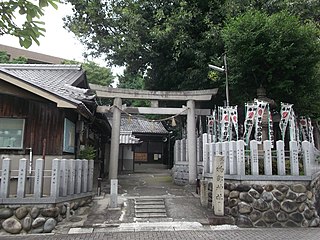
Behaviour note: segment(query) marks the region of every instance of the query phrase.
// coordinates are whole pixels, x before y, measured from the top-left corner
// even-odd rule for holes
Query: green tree
[[[220,0],[214,1],[182,0],[158,0],[154,1],[144,0],[134,1],[130,0],[100,1],[68,0],[74,7],[74,14],[66,19],[67,28],[76,34],[85,45],[91,50],[91,54],[105,53],[112,64],[126,66],[128,72],[135,75],[144,74],[145,88],[156,90],[201,89],[213,87],[213,82],[207,76],[208,69],[207,65],[211,58],[218,57],[222,52],[223,47],[219,34],[219,25],[225,17],[221,7],[224,1]]]
[[[110,68],[102,67],[97,64],[94,62],[90,61],[83,63],[78,62],[73,60],[68,60],[63,62],[63,64],[81,64],[84,70],[86,70],[87,79],[89,83],[94,84],[111,87],[111,86],[114,81],[114,77],[111,72]]]
[[[251,100],[256,96],[256,89],[261,86],[267,90],[268,96],[279,102],[279,101],[294,103],[296,108],[302,113],[306,113],[317,115],[319,110],[320,84],[319,78],[316,78],[320,59],[320,43],[319,39],[320,33],[316,25],[310,21],[302,23],[299,18],[291,15],[286,12],[282,12],[270,15],[257,11],[250,11],[235,18],[230,19],[222,31],[222,37],[224,41],[229,60],[231,97],[233,103],[243,103],[244,101]]]
[[[28,48],[32,45],[33,41],[39,45],[38,38],[44,35],[45,29],[43,28],[44,22],[39,21],[40,17],[44,15],[43,9],[50,5],[56,9],[57,9],[57,4],[60,0],[38,0],[32,2],[28,0],[4,0],[0,2],[0,10],[1,14],[0,23],[0,36],[6,34],[12,35],[18,37],[21,46]],[[18,15],[24,17],[21,25],[16,17]]]

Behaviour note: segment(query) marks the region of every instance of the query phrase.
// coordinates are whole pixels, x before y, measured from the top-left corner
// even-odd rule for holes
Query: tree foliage
[[[307,107],[312,106],[312,103],[319,102],[319,79],[315,78],[317,69],[317,65],[320,61],[320,44],[319,40],[320,32],[316,25],[311,22],[302,23],[299,18],[291,15],[286,12],[282,12],[270,15],[256,11],[249,11],[244,14],[230,20],[223,29],[222,34],[228,56],[230,71],[231,92],[233,93],[231,98],[236,99],[240,102],[251,99],[255,96],[256,90],[259,86],[266,88],[268,96],[276,100],[293,103],[302,111]]]
[[[102,67],[97,64],[94,62],[90,61],[83,63],[78,62],[73,60],[67,60],[62,63],[64,64],[81,64],[83,68],[86,72],[87,79],[89,83],[94,84],[111,87],[111,86],[114,81],[114,77],[111,72],[110,68]]]
[[[6,34],[15,36],[19,38],[20,45],[26,48],[28,48],[32,45],[33,41],[39,45],[39,37],[44,35],[45,29],[43,28],[44,22],[39,21],[40,17],[44,15],[43,9],[50,5],[56,9],[57,9],[57,4],[60,0],[39,0],[35,1],[23,0],[4,0],[0,2],[0,10],[1,14],[0,23],[0,36]],[[17,17],[19,14],[24,18],[21,24]]]
[[[316,95],[317,84],[315,66],[318,60],[313,53],[309,54],[310,49],[314,48],[318,53],[315,36],[316,27],[311,22],[319,23],[320,7],[320,2],[316,0],[204,0],[153,0],[113,0],[103,1],[67,0],[74,6],[74,14],[65,19],[66,26],[87,46],[91,55],[106,54],[107,58],[111,64],[126,66],[127,76],[121,80],[120,86],[131,87],[134,79],[143,76],[144,88],[154,90],[184,90],[203,89],[220,87],[223,100],[225,75],[208,70],[208,63],[220,66],[224,64],[220,57],[226,50],[230,64],[231,103],[234,104],[240,101],[254,98],[257,84],[251,79],[244,78],[256,74],[256,82],[261,81],[268,84],[270,95],[280,101],[303,101],[305,106]],[[235,56],[231,49],[231,40],[227,43],[227,29],[231,26],[228,20],[249,12],[252,14],[254,10],[261,12],[261,17],[255,16],[252,24],[243,25],[243,32],[239,32],[239,37],[244,45],[238,43],[237,47],[251,58],[247,59]],[[311,64],[304,71],[297,63],[306,57],[304,65]],[[245,74],[239,70],[246,64],[254,64],[245,66],[251,71]],[[250,36],[250,26],[260,30]],[[264,46],[271,46],[266,56],[262,55],[265,50]],[[272,24],[276,25],[279,32],[273,31]],[[253,45],[247,50],[246,45],[249,41]],[[313,95],[303,95],[310,90]],[[220,36],[224,28],[224,39]],[[266,18],[278,13],[277,17]],[[305,47],[301,42],[310,44]],[[227,22],[229,27],[223,28]],[[294,52],[301,54],[299,58]],[[310,23],[302,24],[305,20]],[[292,20],[292,26],[288,21]],[[285,11],[289,14],[280,13]],[[265,64],[264,68],[260,67]]]

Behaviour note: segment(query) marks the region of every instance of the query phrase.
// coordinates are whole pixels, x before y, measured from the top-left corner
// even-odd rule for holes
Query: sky
[[[58,4],[58,10],[56,10],[51,6],[45,9],[44,15],[40,20],[45,22],[44,28],[46,29],[45,36],[39,38],[40,43],[39,47],[36,43],[31,44],[33,45],[27,49],[31,51],[71,60],[75,60],[80,62],[84,62],[84,58],[81,54],[85,51],[85,47],[76,38],[74,34],[70,32],[63,28],[63,22],[62,18],[66,16],[72,14],[72,9],[70,4]],[[0,36],[0,43],[4,45],[13,46],[11,47],[21,48],[18,38],[9,35]],[[113,67],[112,71],[115,76],[122,73],[123,69],[118,67]],[[100,59],[90,59],[88,60],[93,61],[104,67],[106,66],[104,60]]]

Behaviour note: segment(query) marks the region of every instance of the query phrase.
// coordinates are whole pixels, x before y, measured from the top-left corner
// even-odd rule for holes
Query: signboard
[[[134,155],[134,160],[137,162],[147,162],[148,160],[148,154],[146,153],[139,153],[135,152]]]

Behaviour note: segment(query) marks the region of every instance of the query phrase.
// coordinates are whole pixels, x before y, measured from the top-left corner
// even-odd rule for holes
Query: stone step
[[[135,205],[135,208],[138,209],[165,209],[165,205],[164,204],[162,205]]]
[[[138,213],[166,213],[166,209],[135,209],[135,212]]]
[[[167,217],[166,213],[136,213],[135,216],[137,218],[158,218]]]
[[[144,205],[164,205],[164,201],[145,201],[139,202],[141,201],[136,201],[135,204]]]
[[[159,223],[160,222],[173,222],[173,219],[171,218],[165,217],[155,218],[157,217],[151,218],[139,218],[135,217],[134,220],[136,222],[149,222],[147,223],[155,222]]]

